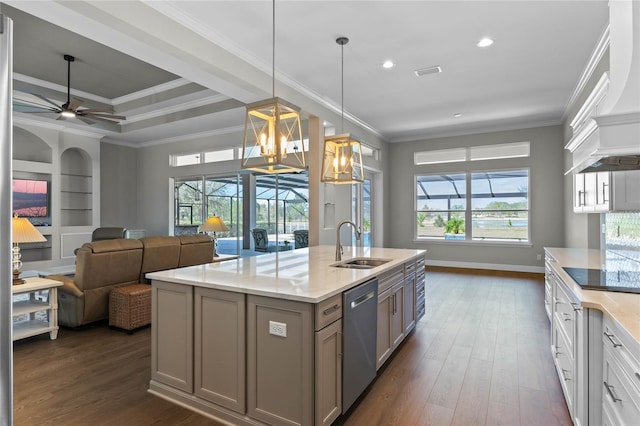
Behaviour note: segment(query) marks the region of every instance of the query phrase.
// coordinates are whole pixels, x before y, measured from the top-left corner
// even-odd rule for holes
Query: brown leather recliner
[[[60,325],[75,327],[108,317],[108,307],[109,293],[112,288],[124,285],[139,283],[143,254],[143,245],[141,241],[136,239],[113,239],[86,243],[77,251],[75,276],[71,278],[60,275],[53,275],[46,277],[63,282],[63,286],[59,287],[58,294],[58,319]]]
[[[179,267],[189,266],[209,263],[213,262],[213,250],[214,246],[212,237],[205,234],[196,234],[192,235],[182,235],[178,237],[181,243]]]
[[[139,283],[150,283],[150,280],[145,278],[145,274],[158,271],[177,268],[179,264],[181,249],[181,243],[179,238],[174,236],[158,236],[156,237],[145,237],[140,239],[143,245],[143,254],[142,265],[139,278]]]

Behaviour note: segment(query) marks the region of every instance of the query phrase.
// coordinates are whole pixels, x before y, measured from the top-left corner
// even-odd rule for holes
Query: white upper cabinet
[[[640,171],[604,172],[574,174],[573,208],[575,213],[593,213],[617,211],[640,211]]]

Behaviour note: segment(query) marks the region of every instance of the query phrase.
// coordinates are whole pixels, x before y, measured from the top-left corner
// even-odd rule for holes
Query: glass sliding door
[[[372,198],[372,178],[371,174],[365,171],[365,181],[361,184],[356,184],[352,185],[352,217],[362,232],[362,237],[359,242],[355,238],[355,232],[353,235],[353,244],[362,247],[372,247],[372,236],[371,232],[372,218],[371,204]]]
[[[229,229],[229,231],[216,233],[217,241],[217,252],[223,254],[229,254],[240,255],[243,233],[243,191],[241,181],[239,175],[233,175],[226,177],[207,177],[205,180],[205,201],[206,217],[215,216],[219,216]]]

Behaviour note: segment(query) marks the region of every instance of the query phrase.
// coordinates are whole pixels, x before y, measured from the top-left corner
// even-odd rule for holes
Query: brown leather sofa
[[[138,283],[149,283],[144,274],[157,271],[213,262],[213,241],[207,234],[185,236],[147,237],[139,239],[114,239],[85,243],[77,252],[75,277],[52,275],[46,277],[63,282],[58,291],[58,320],[60,325],[76,327],[107,318],[108,312],[109,293],[114,287]]]

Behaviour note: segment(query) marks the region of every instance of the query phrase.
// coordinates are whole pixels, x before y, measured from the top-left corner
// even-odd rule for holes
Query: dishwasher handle
[[[350,303],[350,308],[353,309],[357,308],[360,305],[364,303],[368,300],[373,298],[375,294],[375,291],[371,291],[357,298]]]

